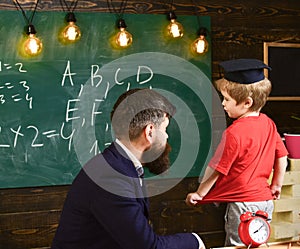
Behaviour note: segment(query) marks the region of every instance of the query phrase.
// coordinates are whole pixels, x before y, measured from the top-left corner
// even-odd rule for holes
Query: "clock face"
[[[252,240],[257,243],[259,244],[263,244],[264,243],[268,240],[270,233],[269,225],[267,221],[266,220],[259,217],[255,217],[257,218],[252,219],[249,224],[249,234]]]

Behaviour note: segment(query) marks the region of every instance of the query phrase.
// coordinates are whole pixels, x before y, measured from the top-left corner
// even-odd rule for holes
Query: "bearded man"
[[[116,140],[100,154],[91,159],[81,170],[73,182],[66,199],[54,240],[51,249],[191,249],[206,249],[198,234],[192,233],[180,233],[162,236],[156,234],[149,224],[149,204],[143,180],[143,167],[147,167],[154,174],[162,174],[169,168],[169,157],[170,147],[167,142],[168,137],[167,130],[171,116],[175,114],[175,107],[164,97],[156,91],[149,89],[133,89],[122,94],[116,102],[111,113],[111,120]]]

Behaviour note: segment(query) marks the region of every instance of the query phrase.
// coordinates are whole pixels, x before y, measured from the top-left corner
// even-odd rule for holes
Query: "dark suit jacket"
[[[124,157],[125,153],[117,144],[113,144],[103,152],[92,159],[83,167],[74,181],[67,196],[53,243],[51,248],[54,249],[198,249],[198,242],[194,235],[190,233],[181,233],[173,235],[161,236],[155,234],[148,221],[148,200],[143,196],[144,190],[140,184],[136,170],[132,162]]]

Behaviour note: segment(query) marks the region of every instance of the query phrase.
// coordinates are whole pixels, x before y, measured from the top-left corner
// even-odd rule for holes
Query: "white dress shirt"
[[[129,158],[133,163],[137,171],[139,176],[141,175],[140,170],[140,169],[144,169],[143,168],[141,163],[131,151],[118,139],[117,138],[115,142],[125,151]],[[140,183],[142,187],[142,180],[140,177]],[[143,173],[143,170],[142,171]]]

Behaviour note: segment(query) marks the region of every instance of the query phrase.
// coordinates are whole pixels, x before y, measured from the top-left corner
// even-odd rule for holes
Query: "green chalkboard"
[[[41,38],[44,46],[43,51],[39,56],[32,58],[23,58],[17,50],[25,24],[21,12],[15,11],[0,11],[0,97],[0,188],[59,185],[70,184],[84,163],[111,143],[113,139],[109,118],[110,111],[117,97],[128,88],[152,88],[162,93],[174,103],[178,110],[168,129],[170,143],[173,149],[171,155],[172,166],[169,174],[164,177],[179,178],[190,176],[198,176],[209,158],[211,151],[211,50],[201,57],[191,53],[190,45],[196,38],[198,24],[196,16],[179,16],[178,20],[184,25],[185,33],[181,39],[173,41],[165,38],[163,29],[169,24],[165,15],[147,15],[125,14],[124,18],[133,38],[132,46],[124,50],[117,50],[110,45],[109,41],[116,31],[115,29],[116,15],[107,13],[76,13],[77,23],[82,32],[82,38],[75,44],[64,45],[59,42],[58,33],[64,24],[65,12],[36,12],[33,23],[37,31],[37,36]],[[210,17],[200,17],[201,25],[210,30]],[[150,179],[155,176],[147,175]]]

